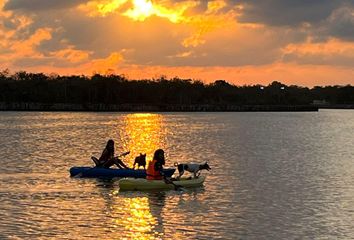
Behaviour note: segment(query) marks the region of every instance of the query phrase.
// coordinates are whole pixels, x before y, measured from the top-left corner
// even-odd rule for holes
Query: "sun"
[[[154,6],[150,0],[133,0],[133,8],[128,10],[124,15],[125,15],[137,21],[143,21],[147,18],[154,14],[155,12]]]
[[[185,12],[189,9],[193,8],[199,4],[194,0],[179,0],[178,2],[174,2],[170,0],[165,0],[161,2],[157,1],[149,0],[89,0],[87,3],[79,5],[78,9],[84,12],[91,17],[95,17],[100,16],[105,17],[112,14],[117,14],[122,15],[131,19],[134,21],[138,21],[142,22],[150,17],[155,16],[166,19],[173,23],[178,23],[189,22],[189,18],[185,16]]]

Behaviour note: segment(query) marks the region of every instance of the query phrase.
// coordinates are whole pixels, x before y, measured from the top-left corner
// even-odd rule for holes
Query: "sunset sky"
[[[304,86],[346,84],[354,85],[354,0],[183,0],[0,0],[0,70],[8,68],[12,73],[19,70],[63,74],[123,74],[130,79],[155,78],[162,76],[198,79],[207,82],[224,79],[237,85],[250,84],[268,84],[275,80],[288,84],[295,84]]]

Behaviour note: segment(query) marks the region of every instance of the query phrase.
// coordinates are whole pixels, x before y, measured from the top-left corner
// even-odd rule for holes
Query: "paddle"
[[[163,176],[163,178],[166,184],[170,184],[174,186],[174,190],[176,191],[181,190],[183,190],[183,187],[174,183],[173,182],[173,181],[169,179],[165,176]]]
[[[94,167],[79,173],[72,177],[75,178],[79,178],[83,176],[85,174],[86,174],[97,167],[98,166],[94,166]],[[117,158],[126,156],[126,155],[130,154],[130,151],[126,151],[128,152],[125,152],[117,156]]]
[[[126,155],[130,154],[130,151],[126,151],[128,152],[125,152],[117,156],[118,157],[126,156]]]

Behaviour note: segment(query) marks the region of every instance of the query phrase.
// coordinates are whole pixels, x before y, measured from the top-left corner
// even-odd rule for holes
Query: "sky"
[[[207,83],[222,79],[237,85],[261,84],[266,85],[274,81],[278,81],[290,85],[314,86],[354,84],[354,0],[185,0],[0,0],[0,70],[39,72],[64,75],[80,74],[91,75],[95,73],[123,75],[130,79],[158,78],[162,76],[169,78],[176,77],[201,80]]]

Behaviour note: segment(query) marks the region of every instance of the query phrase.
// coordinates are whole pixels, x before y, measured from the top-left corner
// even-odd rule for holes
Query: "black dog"
[[[143,166],[144,169],[147,169],[145,168],[146,166],[146,154],[141,154],[140,152],[140,155],[135,158],[134,162],[133,169],[135,169],[135,165],[138,164],[138,170],[140,166]]]
[[[179,173],[178,180],[184,173],[184,171],[189,171],[187,172],[193,173],[194,178],[198,178],[200,174],[200,171],[204,169],[210,171],[208,170],[212,170],[211,169],[208,164],[206,161],[204,164],[180,164],[176,163],[173,165],[177,166],[177,168]]]

